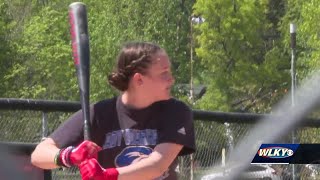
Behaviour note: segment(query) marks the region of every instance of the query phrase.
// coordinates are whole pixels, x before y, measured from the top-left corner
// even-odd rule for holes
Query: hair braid
[[[153,59],[152,60],[152,55],[156,53],[162,49],[158,46],[154,44],[146,42],[138,42],[136,43],[129,43],[126,45],[124,47],[121,51],[118,57],[118,64],[117,69],[108,76],[108,80],[110,84],[116,88],[121,91],[124,91],[128,89],[129,82],[134,73],[139,73],[144,74],[148,68],[152,63]]]

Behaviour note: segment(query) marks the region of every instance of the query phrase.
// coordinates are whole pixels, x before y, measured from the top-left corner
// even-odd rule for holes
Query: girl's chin
[[[171,97],[171,95],[169,94],[160,99],[163,100],[169,100]]]

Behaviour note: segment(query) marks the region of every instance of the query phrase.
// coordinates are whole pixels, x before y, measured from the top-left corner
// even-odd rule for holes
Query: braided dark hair
[[[128,85],[131,78],[135,73],[139,73],[144,74],[148,68],[152,64],[153,58],[151,57],[162,49],[157,45],[152,43],[146,42],[132,42],[124,45],[118,56],[117,61],[117,65],[116,70],[109,75],[108,78],[109,83],[120,91],[124,91],[128,89]]]

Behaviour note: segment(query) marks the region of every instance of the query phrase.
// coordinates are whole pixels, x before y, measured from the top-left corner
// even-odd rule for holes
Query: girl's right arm
[[[43,169],[52,169],[57,168],[59,167],[55,164],[54,159],[56,155],[60,150],[57,146],[55,142],[50,138],[46,138],[46,139],[38,144],[35,149],[31,155],[31,162],[33,165]]]
[[[81,143],[76,147],[70,146],[61,150],[57,146],[53,139],[47,138],[37,146],[31,156],[31,163],[36,166],[43,169],[52,169],[60,167],[58,166],[70,167],[79,165],[83,161],[87,159],[93,158],[97,159],[98,153],[101,149],[98,145],[91,141],[86,140]]]

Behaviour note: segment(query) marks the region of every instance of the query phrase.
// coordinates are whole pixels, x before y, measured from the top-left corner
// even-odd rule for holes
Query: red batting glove
[[[86,159],[97,158],[98,154],[98,153],[102,148],[93,142],[85,140],[75,148],[71,146],[61,150],[59,156],[60,163],[64,166],[69,167],[73,166],[78,165]]]
[[[105,169],[102,167],[100,165],[96,159],[92,158],[81,163],[79,166],[80,173],[82,177],[82,180],[117,180],[118,178],[119,173],[116,168],[111,168]]]

